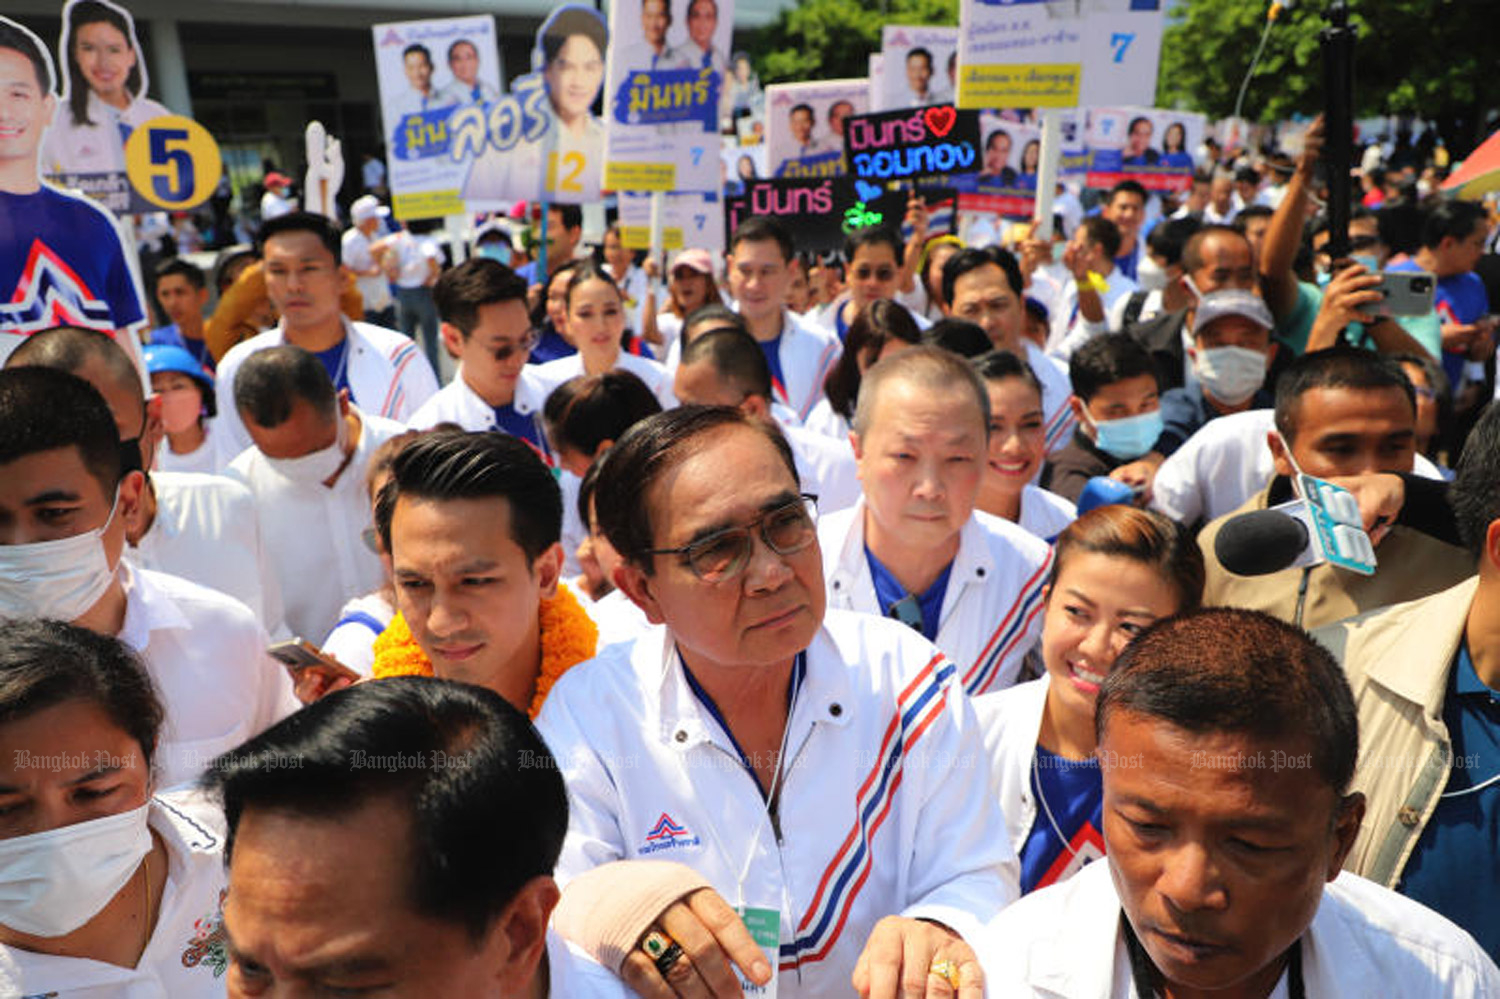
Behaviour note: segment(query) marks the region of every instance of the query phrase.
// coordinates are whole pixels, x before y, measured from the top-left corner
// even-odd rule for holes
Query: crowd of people
[[[937,233],[915,197],[901,227],[850,231],[842,254],[810,254],[773,218],[743,220],[722,256],[701,246],[642,261],[614,226],[591,248],[577,206],[549,206],[546,243],[528,248],[511,219],[484,220],[458,260],[391,223],[379,198],[354,201],[347,232],[317,213],[281,209],[209,274],[180,257],[158,263],[143,373],[117,336],[68,325],[32,334],[0,369],[0,994],[24,996],[867,996],[1476,997],[1500,995],[1500,753],[1500,429],[1494,362],[1497,265],[1484,206],[1417,194],[1421,164],[1361,164],[1370,185],[1344,236],[1329,225],[1317,123],[1297,157],[1231,149],[1179,199],[1124,181],[1046,227],[1017,223],[986,246]],[[1347,490],[1377,559],[1372,572],[1235,548],[1245,514],[1305,503],[1320,479]],[[1390,277],[1430,275],[1434,305],[1395,316],[1384,305]]]

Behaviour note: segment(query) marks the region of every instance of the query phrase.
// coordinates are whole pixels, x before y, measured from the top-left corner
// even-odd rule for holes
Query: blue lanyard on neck
[[[727,736],[742,764],[755,780],[758,788],[759,782],[754,765],[739,743],[719,708],[708,693],[701,685],[683,659],[683,672],[692,693]],[[806,654],[803,650],[796,655],[787,687],[787,703],[788,725],[791,719],[791,713],[798,692],[806,674]]]

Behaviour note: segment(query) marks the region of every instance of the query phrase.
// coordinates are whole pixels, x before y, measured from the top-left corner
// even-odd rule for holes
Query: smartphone
[[[267,650],[268,654],[282,663],[295,682],[302,671],[313,668],[329,673],[335,677],[346,677],[353,683],[361,679],[360,674],[326,654],[310,643],[300,638],[293,639],[273,644]]]
[[[1372,311],[1377,315],[1389,317],[1425,315],[1433,310],[1436,280],[1435,275],[1425,272],[1402,272],[1380,271],[1379,275],[1381,282],[1376,287],[1383,295],[1382,300],[1372,306]]]

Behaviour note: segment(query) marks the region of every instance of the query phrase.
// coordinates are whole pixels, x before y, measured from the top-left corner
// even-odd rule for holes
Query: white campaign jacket
[[[1014,683],[1024,657],[1040,635],[1044,588],[1051,566],[1051,548],[1015,524],[975,511],[964,525],[943,602],[936,642],[958,669],[959,678],[970,696],[1005,688]],[[820,518],[818,530],[830,606],[881,616],[881,612],[865,552],[864,527],[865,501],[851,508]]]
[[[1046,453],[1050,455],[1064,448],[1071,441],[1077,421],[1069,404],[1072,388],[1066,368],[1030,341],[1024,341],[1025,359],[1041,383],[1046,434]]]
[[[785,384],[773,386],[773,394],[796,413],[800,420],[806,421],[814,407],[823,396],[823,384],[827,374],[838,360],[842,350],[841,343],[832,331],[818,326],[784,308],[782,332],[778,353]]]
[[[352,402],[365,412],[403,423],[407,423],[420,407],[438,391],[438,381],[417,343],[395,330],[342,318],[342,320],[351,351],[347,363],[347,375]],[[253,442],[243,425],[234,402],[234,381],[239,365],[253,352],[286,344],[282,327],[278,326],[233,346],[219,362],[216,373],[216,389],[219,431],[231,435],[236,453],[252,446]]]
[[[46,131],[40,158],[41,171],[44,177],[77,173],[126,173],[125,143],[120,134],[119,126],[137,127],[154,118],[171,114],[162,104],[143,96],[136,96],[122,112],[108,105],[91,88],[87,97],[87,114],[90,124],[76,124],[67,102],[59,101],[53,124]]]
[[[830,513],[850,507],[863,495],[853,448],[847,438],[839,440],[803,427],[782,424],[780,429],[790,445],[803,491],[817,496],[819,511]]]
[[[407,422],[413,430],[425,430],[443,422],[454,422],[470,433],[498,429],[493,408],[479,396],[465,381],[460,370],[460,374],[422,405]],[[523,365],[516,385],[512,406],[519,415],[533,417],[545,452],[547,448],[545,431],[542,425],[542,410],[547,394],[543,380],[537,374],[536,365]]]
[[[1392,891],[1345,871],[1325,887],[1317,913],[1301,939],[1305,994],[1318,999],[1368,999],[1375,996],[1408,999],[1484,999],[1500,995],[1500,971],[1466,932],[1436,913]],[[985,973],[986,995],[995,999],[1038,997],[1060,999],[1135,999],[1126,949],[1120,933],[1121,908],[1107,860],[1092,864],[1068,881],[1036,891],[1002,912],[986,929],[978,951]],[[1285,973],[1272,994],[1277,999],[1288,994]]]
[[[876,921],[890,914],[933,918],[968,935],[1017,895],[1018,868],[991,791],[990,776],[970,703],[956,687],[953,667],[932,645],[900,623],[830,610],[806,653],[807,667],[787,727],[778,830],[772,829],[758,782],[744,767],[730,739],[689,687],[669,631],[661,627],[569,671],[555,685],[537,722],[569,787],[570,827],[557,872],[562,880],[614,860],[652,857],[685,863],[701,873],[729,903],[781,909],[780,999],[848,994],[851,973]]]
[[[972,698],[973,704],[1012,846],[1019,853],[1029,836],[1037,814],[1037,805],[1031,787],[1031,768],[1036,751],[1050,679],[1046,674],[1039,678],[1002,690]]]
[[[627,371],[641,379],[657,398],[664,409],[674,408],[678,404],[673,393],[673,376],[660,362],[621,350],[614,365],[615,370]],[[566,382],[585,373],[582,356],[576,353],[537,365],[528,365],[540,382],[542,403],[556,389]]]

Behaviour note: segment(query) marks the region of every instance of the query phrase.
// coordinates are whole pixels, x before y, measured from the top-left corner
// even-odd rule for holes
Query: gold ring
[[[959,966],[956,962],[946,959],[942,959],[933,962],[929,969],[929,975],[939,977],[946,981],[950,987],[957,989],[960,984]]]

